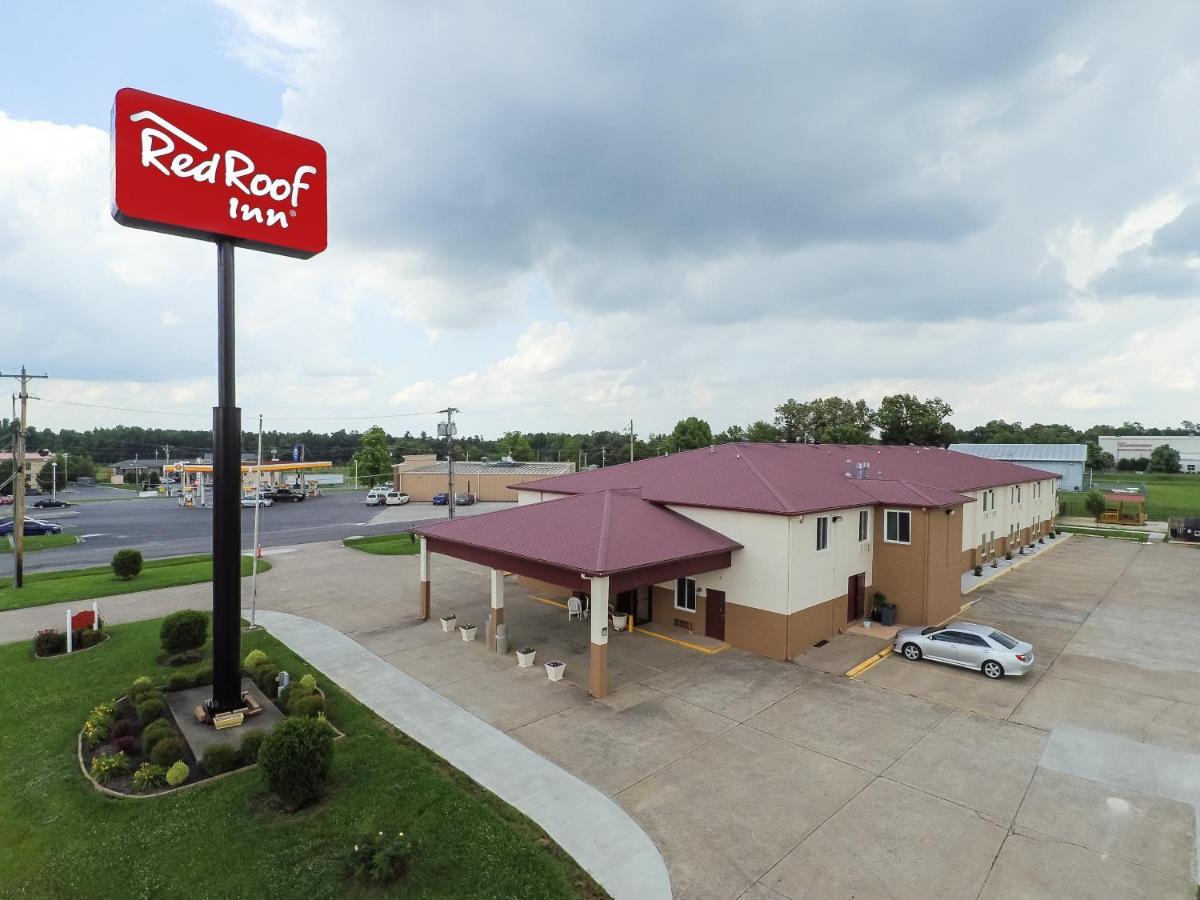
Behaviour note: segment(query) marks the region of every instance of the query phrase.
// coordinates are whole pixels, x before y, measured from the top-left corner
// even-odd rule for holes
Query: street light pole
[[[252,553],[252,599],[250,623],[251,628],[256,627],[256,607],[257,589],[256,582],[259,554],[259,544],[261,505],[261,478],[263,417],[260,413],[257,452],[257,462],[255,470],[255,486],[254,529]]]
[[[52,468],[52,500],[56,500],[57,472],[57,459],[51,462]]]

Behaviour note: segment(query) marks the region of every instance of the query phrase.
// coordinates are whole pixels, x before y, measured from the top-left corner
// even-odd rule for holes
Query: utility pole
[[[456,430],[452,416],[460,410],[456,408],[447,408],[438,412],[447,415],[447,421],[438,425],[439,435],[445,436],[447,441],[448,483],[448,518],[453,520],[455,513],[454,473],[453,441]]]
[[[14,498],[13,535],[15,544],[13,588],[18,589],[23,586],[24,525],[25,517],[25,461],[27,437],[27,421],[28,381],[32,378],[47,379],[47,375],[28,375],[23,365],[20,374],[0,373],[0,377],[20,379],[20,422],[17,433],[16,447],[14,451]]]
[[[52,500],[56,500],[57,472],[57,461],[56,459],[51,462],[52,468]]]
[[[606,464],[606,447],[601,447],[601,468],[604,468]]]
[[[630,462],[634,462],[634,445],[635,441],[634,434],[634,423],[632,418],[629,425],[630,437]]]
[[[69,491],[69,476],[68,472],[69,460],[69,452],[63,452],[64,462],[64,492]]]

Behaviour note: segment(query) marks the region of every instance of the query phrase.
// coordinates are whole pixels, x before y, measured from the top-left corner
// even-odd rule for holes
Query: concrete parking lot
[[[973,593],[963,618],[994,625],[1035,643],[1038,662],[1029,676],[993,682],[966,670],[890,657],[853,680],[836,673],[844,660],[820,667],[773,661],[731,649],[711,656],[640,634],[613,636],[610,646],[613,692],[600,702],[585,694],[587,629],[510,583],[505,614],[515,641],[568,661],[568,681],[551,685],[539,668],[530,670],[408,617],[416,571],[401,582],[400,622],[357,637],[399,667],[618,800],[660,845],[680,897],[1195,897],[1196,811],[1185,773],[1194,760],[1200,773],[1199,553],[1187,547],[1075,538]],[[486,622],[486,579],[482,569],[437,557],[433,608]],[[1130,743],[1169,756],[1180,772],[1155,782],[1153,772],[1117,772]],[[861,659],[877,646],[866,640],[840,652]]]

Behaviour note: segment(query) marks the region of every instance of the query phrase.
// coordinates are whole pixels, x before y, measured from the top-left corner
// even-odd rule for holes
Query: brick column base
[[[604,697],[608,694],[607,673],[607,644],[590,643],[590,662],[589,691],[594,698],[599,699]]]
[[[430,619],[430,581],[419,581],[419,596],[420,617],[422,621]]]

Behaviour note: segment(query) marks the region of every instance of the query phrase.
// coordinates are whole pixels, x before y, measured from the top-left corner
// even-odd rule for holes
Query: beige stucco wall
[[[790,518],[789,523],[789,549],[790,567],[788,613],[792,614],[846,595],[849,576],[862,573],[869,587],[872,582],[872,549],[874,541],[873,526],[874,511],[870,506]],[[822,516],[829,519],[829,547],[821,552],[816,549],[818,521]],[[863,509],[869,514],[869,528],[866,541],[858,542],[858,516]],[[842,520],[833,522],[839,515]]]
[[[454,483],[455,493],[473,493],[478,501],[538,502],[527,498],[523,500],[517,495],[523,493],[538,498],[540,493],[514,491],[508,486],[517,481],[534,481],[555,475],[516,475],[502,470],[497,472],[475,473],[456,472]],[[446,473],[405,472],[402,464],[394,465],[394,478],[397,489],[408,494],[413,501],[429,502],[435,494],[448,491]],[[546,495],[548,500],[560,495]]]
[[[995,507],[983,512],[984,491],[970,492],[977,502],[964,505],[961,548],[963,552],[977,549],[984,534],[995,533],[997,553],[1001,555],[1000,540],[1009,536],[1010,531],[1033,527],[1054,519],[1058,508],[1057,491],[1058,479],[1047,479],[1020,483],[1021,497],[1018,502],[1012,493],[1013,484],[994,487]]]

